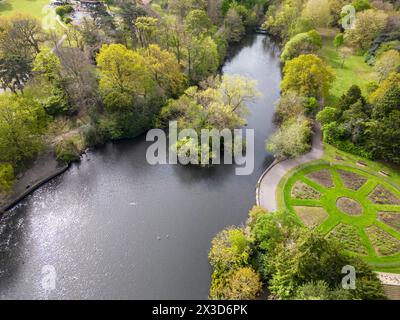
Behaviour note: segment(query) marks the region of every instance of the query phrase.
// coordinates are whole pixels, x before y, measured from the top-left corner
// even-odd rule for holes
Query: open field
[[[46,11],[43,10],[45,6],[49,4],[50,0],[3,0],[0,4],[0,15],[8,15],[12,14],[16,12],[29,13],[39,18],[41,18],[46,15]]]
[[[351,55],[345,59],[344,63],[333,44],[334,34],[333,32],[322,32],[323,46],[320,53],[326,60],[333,69],[336,77],[331,90],[331,95],[328,99],[328,104],[335,101],[349,89],[353,85],[358,85],[365,95],[367,92],[367,84],[372,81],[376,81],[377,76],[372,67],[365,63],[363,55]]]

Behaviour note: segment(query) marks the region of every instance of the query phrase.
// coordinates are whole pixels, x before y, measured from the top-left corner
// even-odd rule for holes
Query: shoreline
[[[257,183],[256,190],[256,204],[272,212],[278,209],[276,194],[279,183],[286,173],[299,165],[322,158],[324,151],[323,149],[322,134],[321,130],[318,125],[314,125],[314,132],[312,137],[311,150],[305,154],[295,158],[276,160],[264,171]]]
[[[68,170],[69,166],[68,164],[62,164],[58,162],[52,150],[47,150],[47,151],[39,155],[35,160],[29,169],[26,170],[20,178],[16,180],[11,193],[3,199],[0,199],[0,215],[11,209],[24,199],[27,196],[45,184]]]

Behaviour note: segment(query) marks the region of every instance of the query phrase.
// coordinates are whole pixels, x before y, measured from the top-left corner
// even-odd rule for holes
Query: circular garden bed
[[[361,256],[367,261],[378,267],[400,267],[400,188],[385,178],[369,173],[364,170],[342,165],[316,164],[311,163],[298,169],[288,177],[281,190],[284,204],[290,212],[294,214],[303,225],[309,228],[316,228],[329,238],[338,241],[346,251],[352,254]]]

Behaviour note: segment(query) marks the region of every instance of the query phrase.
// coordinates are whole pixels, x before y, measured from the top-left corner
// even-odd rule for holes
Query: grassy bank
[[[327,102],[328,104],[334,102],[346,92],[353,85],[358,85],[365,95],[367,92],[367,84],[372,81],[376,81],[377,76],[372,67],[365,63],[363,56],[354,54],[348,56],[344,61],[340,55],[338,50],[334,47],[333,42],[336,32],[333,28],[326,30],[320,30],[323,41],[323,46],[320,53],[323,58],[327,61],[329,65],[333,68],[336,78],[334,82]]]

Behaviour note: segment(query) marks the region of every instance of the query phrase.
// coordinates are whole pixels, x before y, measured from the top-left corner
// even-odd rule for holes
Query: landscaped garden
[[[367,163],[362,163],[351,165],[339,155],[335,161],[319,161],[307,164],[296,169],[285,178],[281,184],[280,204],[287,207],[305,227],[315,228],[324,234],[327,238],[339,241],[345,250],[352,255],[358,255],[371,264],[374,268],[382,270],[400,270],[400,189],[390,178],[369,169]]]

